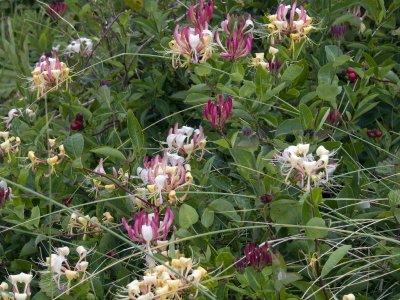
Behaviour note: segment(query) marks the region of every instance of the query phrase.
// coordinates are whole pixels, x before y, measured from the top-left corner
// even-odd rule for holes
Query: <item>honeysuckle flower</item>
[[[33,91],[37,91],[37,99],[42,97],[48,92],[57,90],[64,82],[67,89],[68,88],[69,74],[70,70],[65,63],[59,61],[56,51],[53,51],[53,58],[43,55],[40,59],[35,68],[32,72],[33,77],[31,89]]]
[[[177,300],[183,299],[185,289],[191,289],[195,286],[201,285],[201,281],[207,276],[207,271],[199,265],[196,269],[193,266],[193,262],[191,258],[180,257],[179,259],[173,259],[170,266],[168,262],[163,265],[158,265],[148,269],[140,280],[136,279],[127,285],[125,290],[126,296],[120,294],[119,299],[144,299]],[[189,295],[189,298],[193,299],[197,297],[198,289],[194,295]]]
[[[193,127],[184,126],[180,128],[177,122],[174,127],[169,129],[169,133],[167,139],[168,150],[167,154],[172,165],[176,166],[180,160],[181,164],[184,162],[184,158],[179,155],[181,155],[189,159],[192,153],[194,153],[197,151],[201,151],[200,159],[202,158],[204,151],[206,143],[206,139],[201,125],[198,129],[191,128]]]
[[[31,121],[32,119],[36,114],[34,111],[28,108],[25,109],[25,110],[14,108],[8,112],[7,117],[0,117],[5,120],[6,126],[7,129],[11,128],[11,124],[14,118],[24,115],[28,116]]]
[[[355,296],[353,295],[355,294],[346,294],[348,295],[344,295],[342,299],[343,300],[356,300]]]
[[[250,265],[256,270],[260,271],[266,266],[271,264],[272,262],[272,257],[268,249],[268,245],[267,241],[263,246],[259,246],[253,242],[246,245],[245,250],[246,261],[248,265]]]
[[[14,296],[15,294],[19,294],[20,292],[18,285],[19,284],[24,284],[24,287],[21,294],[24,294],[28,296],[31,294],[30,291],[30,284],[33,278],[33,276],[31,273],[27,274],[22,272],[20,274],[16,275],[11,275],[10,274],[9,279],[13,287]]]
[[[137,174],[142,180],[150,194],[158,197],[154,199],[154,205],[158,206],[163,203],[162,192],[170,193],[172,191],[180,191],[184,189],[189,190],[192,179],[190,172],[186,170],[191,166],[187,164],[184,166],[181,160],[176,160],[167,154],[167,150],[165,150],[163,157],[156,155],[150,160],[146,156],[144,160],[144,167],[137,168]],[[186,200],[187,193],[185,193],[177,200],[182,201]],[[174,199],[169,198],[168,201],[174,204]]]
[[[102,220],[104,224],[111,224],[113,222],[114,218],[110,213],[111,212],[107,212],[103,213],[103,218]]]
[[[65,54],[66,54],[72,57],[73,55],[78,54],[82,55],[83,56],[90,56],[92,52],[93,48],[93,44],[92,40],[84,37],[82,37],[73,41],[66,47]]]
[[[198,63],[203,63],[209,58],[210,58],[213,52],[212,45],[213,36],[212,32],[206,29],[192,28],[188,26],[183,26],[180,32],[180,26],[176,25],[174,32],[174,40],[170,41],[169,45],[170,51],[172,55],[172,64],[174,68],[180,67],[184,67],[191,63],[197,64]]]
[[[254,26],[250,16],[249,16],[247,20],[243,17],[232,17],[228,14],[225,20],[221,24],[222,29],[219,29],[226,35],[224,46],[221,40],[219,30],[215,30],[215,38],[217,45],[224,51],[219,55],[223,58],[229,59],[234,61],[240,58],[248,56],[251,53],[253,37],[252,38],[252,33]]]
[[[5,300],[12,300],[12,296],[11,295],[8,291],[9,286],[8,285],[6,282],[2,282],[0,285],[0,299]]]
[[[174,216],[171,209],[167,208],[165,213],[164,220],[160,222],[158,211],[154,208],[154,212],[150,214],[143,210],[136,214],[135,214],[133,218],[134,222],[133,227],[129,225],[125,218],[122,219],[122,223],[125,229],[126,229],[131,240],[147,245],[157,245],[157,241],[165,241],[169,232],[171,226],[174,220]]]
[[[19,151],[19,147],[21,143],[21,139],[19,137],[9,136],[11,135],[7,132],[2,132],[3,138],[4,138],[4,142],[0,142],[0,156],[2,156],[7,155],[9,160],[10,162],[11,160],[11,154],[15,154]]]
[[[233,100],[230,95],[225,101],[223,95],[219,95],[219,103],[210,99],[205,106],[204,111],[204,115],[207,120],[218,130],[222,130],[224,126],[226,121],[230,115],[233,107]]]
[[[11,198],[12,194],[12,189],[8,187],[7,183],[3,180],[1,180],[0,183],[0,208],[5,205],[5,202],[9,199]]]
[[[303,188],[306,191],[310,191],[311,187],[311,181],[316,188],[321,183],[325,184],[328,183],[329,177],[335,170],[337,166],[334,160],[330,158],[335,155],[336,151],[331,152],[321,145],[316,149],[316,154],[319,158],[316,160],[313,155],[309,153],[310,144],[299,144],[296,146],[290,146],[277,156],[277,160],[282,164],[281,169],[282,173],[286,176],[285,181],[288,185],[289,183],[288,179],[294,169],[297,172],[295,178],[299,187]],[[306,186],[304,186],[304,181],[307,180]]]
[[[293,46],[293,42],[299,41],[302,39],[307,38],[307,35],[314,27],[311,25],[312,19],[306,12],[301,4],[297,9],[297,0],[295,0],[292,6],[290,5],[280,4],[275,14],[267,16],[270,22],[267,26],[271,39],[271,44],[275,44],[275,37],[278,37],[280,41],[284,37],[282,36],[288,35],[292,42],[291,47]],[[289,21],[286,17],[289,12]]]
[[[213,14],[214,8],[214,4],[213,0],[211,0],[206,4],[205,5],[204,0],[200,0],[198,4],[195,6],[192,2],[189,8],[188,13],[189,18],[194,27],[200,30],[208,30],[208,23],[211,19]]]
[[[252,61],[251,66],[256,67],[260,65],[261,65],[262,68],[266,70],[268,69],[268,64],[265,60],[265,56],[264,53],[255,53],[255,58],[252,58]]]

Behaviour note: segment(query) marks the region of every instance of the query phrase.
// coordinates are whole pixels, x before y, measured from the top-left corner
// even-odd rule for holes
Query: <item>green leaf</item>
[[[211,226],[213,224],[214,220],[214,211],[213,211],[208,208],[206,208],[203,213],[201,219],[201,223],[207,228]]]
[[[199,76],[204,76],[210,74],[212,70],[211,69],[210,65],[206,64],[199,64],[194,68],[194,72]]]
[[[282,76],[282,80],[285,81],[294,81],[299,76],[300,76],[303,70],[303,68],[302,66],[294,65],[290,65],[284,72]]]
[[[232,203],[226,200],[222,199],[217,199],[210,203],[208,207],[218,213],[220,213],[235,221],[240,221],[240,217],[235,210],[235,209]]]
[[[317,131],[321,129],[329,115],[330,111],[331,110],[327,107],[324,107],[320,109],[318,117],[316,124],[317,124],[316,129]]]
[[[319,84],[316,90],[318,96],[322,99],[326,101],[335,102],[337,94],[338,96],[342,90],[342,87],[332,84],[326,83],[322,83],[324,84]]]
[[[337,249],[331,254],[326,262],[323,267],[321,272],[321,276],[324,277],[329,274],[329,273],[340,261],[347,253],[352,247],[351,245],[343,245]]]
[[[266,82],[267,80],[267,73],[265,69],[260,65],[257,68],[255,75],[255,80],[254,80],[256,88],[256,94],[260,99],[264,99],[265,97],[266,92],[267,88]]]
[[[135,152],[138,153],[141,151],[144,145],[144,134],[139,122],[132,111],[130,110],[129,109],[127,118],[128,128],[128,132]]]
[[[296,119],[289,119],[282,122],[278,127],[275,134],[275,137],[286,134],[290,134],[290,133],[294,134],[299,131],[302,131],[302,127],[301,122],[299,118],[294,118]]]
[[[301,104],[299,105],[300,117],[301,122],[304,130],[309,129],[310,129],[314,126],[313,125],[314,120],[312,111],[310,110],[306,104]]]
[[[328,230],[323,219],[321,218],[315,217],[311,219],[306,223],[307,228],[305,228],[306,234],[308,238],[315,239],[326,237],[328,233]]]
[[[196,210],[191,206],[187,204],[184,204],[180,207],[179,212],[179,224],[182,228],[186,229],[193,225],[194,224],[199,220],[199,216]]]
[[[322,201],[322,189],[320,188],[314,188],[311,193],[311,197],[313,201],[314,205],[318,206]]]
[[[392,207],[396,207],[396,208],[400,206],[400,190],[391,190],[388,195],[389,201],[390,206]]]
[[[117,149],[106,146],[101,147],[97,148],[90,150],[90,151],[97,154],[101,156],[108,156],[111,158],[117,159],[118,160],[125,161],[126,159],[124,155],[118,150]]]
[[[79,132],[68,137],[65,142],[64,145],[66,152],[71,158],[75,159],[81,157],[81,156],[83,152],[84,144],[84,139],[83,137]]]

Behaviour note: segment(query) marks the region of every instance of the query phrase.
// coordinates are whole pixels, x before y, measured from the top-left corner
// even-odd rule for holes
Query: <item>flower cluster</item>
[[[284,38],[281,36],[289,35],[292,42],[299,41],[302,39],[307,38],[307,35],[314,27],[311,25],[312,19],[306,12],[302,5],[297,9],[297,0],[295,0],[292,6],[290,5],[280,4],[275,14],[268,16],[269,21],[268,28],[271,38],[271,44],[275,45],[275,39],[276,35],[280,41]],[[287,15],[289,12],[289,20],[287,20]],[[297,13],[297,18],[294,17]]]
[[[158,211],[154,209],[153,213],[147,213],[144,209],[138,213],[133,216],[134,223],[132,228],[124,218],[122,219],[122,223],[125,229],[126,229],[131,240],[146,245],[148,248],[152,245],[157,246],[165,244],[167,241],[167,237],[174,220],[174,215],[171,209],[167,208],[163,219],[161,222]]]
[[[269,71],[272,74],[277,74],[282,66],[282,62],[280,60],[276,58],[276,54],[280,51],[278,49],[271,46],[269,48],[269,54],[273,57],[267,61],[266,62],[264,53],[255,53],[255,58],[252,58],[252,64],[255,68],[259,65],[264,69]]]
[[[213,51],[212,46],[213,34],[208,28],[208,23],[213,15],[214,5],[212,0],[206,5],[203,0],[200,0],[200,3],[195,8],[193,2],[190,7],[188,14],[193,27],[187,26],[183,26],[181,30],[179,24],[176,25],[174,32],[174,39],[169,44],[170,51],[172,54],[172,63],[174,67],[185,66],[190,63],[204,63],[207,59],[211,57]]]
[[[263,246],[259,246],[253,242],[246,245],[245,250],[246,261],[248,265],[250,265],[256,270],[260,271],[266,266],[270,265],[272,262],[272,257],[269,251],[268,243],[266,242]]]
[[[181,257],[177,259],[172,259],[171,264],[159,265],[147,270],[144,274],[142,280],[134,280],[126,286],[127,297],[120,295],[121,299],[151,299],[162,300],[185,299],[193,299],[197,296],[198,292],[197,288],[195,294],[185,295],[186,290],[198,287],[207,274],[206,270],[200,266],[194,269],[192,258]]]
[[[221,24],[222,29],[219,29],[225,33],[226,39],[224,45],[221,41],[219,31],[218,29],[215,33],[215,40],[218,45],[223,51],[220,56],[227,59],[234,61],[242,57],[245,57],[251,54],[252,44],[253,38],[252,33],[254,28],[254,24],[249,16],[247,20],[243,17],[232,17],[228,14],[225,20]]]
[[[28,298],[31,294],[30,288],[30,284],[33,278],[33,276],[31,273],[27,274],[22,272],[20,274],[14,275],[9,275],[9,281],[11,282],[12,286],[12,293],[11,293],[7,291],[9,287],[7,283],[3,281],[0,285],[0,299],[9,300],[13,299],[18,300],[24,300]],[[20,287],[17,285],[21,285],[19,284],[23,284],[23,288],[20,292]]]
[[[88,234],[99,235],[102,231],[99,225],[101,224],[99,220],[96,216],[90,217],[90,215],[86,215],[83,217],[78,215],[81,211],[76,211],[70,215],[67,227],[68,235],[80,234],[81,232],[83,235],[83,240],[86,240]],[[114,218],[109,212],[105,212],[102,219],[103,225],[108,225],[113,223]]]
[[[339,25],[333,25],[331,28],[331,33],[332,37],[336,40],[339,40],[343,38],[346,32],[346,25],[342,24],[337,24]]]
[[[52,253],[44,262],[40,262],[41,265],[50,268],[50,271],[44,271],[43,273],[51,272],[53,279],[57,284],[59,291],[67,289],[67,295],[71,286],[71,282],[79,278],[82,273],[81,281],[84,280],[85,275],[89,264],[86,259],[88,252],[89,251],[82,246],[78,246],[76,249],[79,259],[73,268],[68,261],[68,257],[70,253],[69,247],[60,247],[55,249],[55,253]],[[63,286],[61,280],[63,276],[67,281],[67,287]]]
[[[200,160],[202,157],[205,149],[206,141],[203,130],[201,126],[197,129],[187,126],[180,127],[177,122],[174,127],[169,129],[169,133],[167,139],[167,143],[169,151],[178,155],[183,156],[187,159],[189,159],[191,155],[197,151],[201,151]],[[179,160],[178,156],[175,158]]]
[[[144,160],[144,167],[137,167],[137,173],[138,175],[146,186],[147,191],[152,195],[150,197],[154,205],[159,206],[164,202],[162,193],[168,193],[168,202],[173,203],[185,200],[191,184],[193,180],[191,173],[191,168],[189,164],[184,164],[184,159],[176,154],[170,154],[166,148],[163,157],[156,155],[150,160],[146,156]],[[186,189],[186,193],[179,197],[176,195],[176,191],[181,191]]]
[[[36,166],[42,165],[46,165],[50,167],[49,173],[44,176],[49,176],[55,172],[55,167],[63,161],[66,156],[66,155],[63,143],[57,147],[56,145],[57,143],[56,139],[49,139],[48,142],[50,149],[49,157],[46,159],[41,159],[37,157],[36,156],[34,151],[32,150],[28,151],[27,159],[31,162],[30,165],[33,171],[34,169],[35,171]]]
[[[219,101],[213,101],[210,99],[205,106],[204,111],[204,115],[207,120],[218,130],[222,130],[224,126],[226,121],[230,115],[233,107],[233,100],[231,96],[230,96],[225,100],[223,95],[219,95]]]
[[[309,154],[310,144],[299,144],[296,146],[290,146],[277,156],[277,160],[281,163],[281,172],[286,176],[285,181],[288,185],[288,179],[294,169],[296,173],[294,177],[298,186],[302,188],[306,191],[311,191],[311,181],[316,188],[320,183],[324,184],[328,183],[329,177],[336,169],[337,165],[331,158],[337,151],[331,152],[323,146],[319,146],[316,151],[316,155],[320,158],[317,161],[312,154]],[[305,180],[307,183],[305,186]]]
[[[27,115],[32,121],[32,119],[36,114],[34,111],[28,108],[25,109],[25,110],[14,108],[8,112],[7,117],[2,117],[2,119],[4,119],[6,124],[6,128],[11,128],[11,124],[14,118],[22,116],[23,114]]]
[[[83,56],[90,56],[92,52],[93,48],[93,44],[92,40],[84,37],[82,37],[73,41],[66,47],[65,54],[66,54],[71,57],[75,55],[75,54],[79,54]]]
[[[32,72],[33,77],[31,89],[33,91],[37,91],[37,99],[41,98],[48,92],[57,90],[59,86],[65,83],[67,89],[68,86],[69,74],[69,69],[65,63],[59,61],[56,51],[53,51],[53,57],[49,57],[50,55],[43,54],[40,59],[35,68]]]
[[[10,136],[10,133],[6,131],[7,132],[0,132],[0,136],[4,141],[0,143],[0,156],[4,156],[7,155],[10,161],[11,157],[11,153],[14,154],[18,152],[21,141],[19,137]]]

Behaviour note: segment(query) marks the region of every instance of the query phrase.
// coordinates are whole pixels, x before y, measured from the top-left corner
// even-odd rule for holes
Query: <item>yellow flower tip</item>
[[[104,188],[108,191],[112,192],[115,191],[116,188],[114,184],[108,184],[110,185],[105,185]]]
[[[170,192],[168,196],[168,202],[172,204],[173,204],[177,202],[177,198],[175,190],[174,190],[170,191]]]
[[[63,143],[62,145],[60,145],[58,149],[59,149],[59,155],[61,156],[65,156],[65,151]]]
[[[275,31],[276,27],[274,24],[268,24],[267,29],[272,32]]]
[[[196,269],[201,272],[202,278],[206,276],[208,272],[202,267],[200,266]]]
[[[191,183],[193,179],[193,178],[191,174],[191,172],[187,172],[185,178],[185,182],[187,183]]]
[[[290,33],[290,39],[293,40],[298,40],[300,38],[300,34],[295,33],[297,34],[292,33],[291,35]]]
[[[49,146],[52,148],[55,147],[56,143],[56,139],[55,138],[53,139],[48,139]]]
[[[346,294],[348,295],[344,295],[342,299],[343,300],[356,300],[355,296],[353,295],[355,294]]]
[[[48,164],[53,167],[57,164],[58,160],[58,156],[56,154],[55,156],[48,158],[47,161]]]
[[[103,213],[103,218],[104,216],[103,221],[105,223],[110,223],[112,222],[114,218],[113,217],[110,213],[111,212],[107,212]]]
[[[32,163],[35,163],[36,159],[37,159],[35,155],[35,152],[31,150],[31,151],[28,152],[28,159],[32,161]]]
[[[65,276],[67,277],[68,281],[71,281],[79,277],[79,273],[76,271],[69,270],[65,270]]]
[[[307,26],[303,28],[304,35],[305,34],[307,34],[313,29],[315,28],[312,26]]]
[[[179,289],[180,281],[181,280],[176,279],[178,280],[167,280],[166,283],[171,291],[177,291]]]
[[[181,259],[172,259],[171,264],[172,267],[176,269],[179,269],[183,267],[182,261],[179,260]]]
[[[156,190],[155,185],[147,185],[147,188],[150,193],[155,193]]]

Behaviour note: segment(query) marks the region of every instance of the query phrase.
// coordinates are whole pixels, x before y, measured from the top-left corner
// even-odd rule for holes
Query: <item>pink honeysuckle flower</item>
[[[212,53],[212,41],[213,37],[212,32],[207,29],[192,28],[188,26],[183,26],[181,30],[179,25],[176,25],[174,32],[174,39],[168,44],[171,50],[173,62],[172,63],[174,67],[182,66],[183,67],[190,63],[204,63],[207,59],[211,57]]]
[[[65,83],[68,88],[69,73],[69,69],[64,62],[60,62],[56,51],[54,49],[52,58],[50,55],[43,54],[40,59],[35,68],[32,72],[33,77],[31,89],[33,91],[37,90],[37,97],[38,99],[45,95],[49,91],[53,90],[57,90],[59,86]]]
[[[174,127],[169,129],[169,133],[167,139],[167,143],[169,151],[178,155],[182,155],[188,159],[190,158],[191,154],[197,151],[201,151],[201,158],[204,152],[206,140],[202,126],[197,129],[191,128],[193,127],[184,126],[180,128],[177,122]]]
[[[226,34],[225,46],[221,41],[219,31],[220,30],[215,30],[215,40],[218,45],[223,51],[220,56],[227,59],[234,61],[242,57],[245,57],[251,54],[252,44],[253,36],[252,38],[252,33],[254,26],[250,16],[249,16],[247,20],[243,17],[235,17],[231,18],[228,14],[227,17],[221,24],[222,29],[219,29]]]
[[[212,17],[212,16],[214,9],[214,1],[210,0],[208,4],[204,4],[204,0],[200,0],[199,4],[195,6],[193,2],[191,4],[189,8],[188,15],[191,22],[194,26],[196,28],[200,30],[200,31],[207,30],[208,30],[208,23]]]
[[[174,215],[171,209],[168,207],[165,213],[164,220],[160,221],[158,210],[154,209],[154,212],[150,214],[143,210],[136,214],[135,214],[133,218],[134,222],[133,227],[129,225],[125,218],[122,219],[122,224],[127,231],[129,236],[132,241],[138,242],[142,244],[149,245],[157,245],[157,241],[165,241],[172,225],[174,220]]]
[[[267,16],[270,22],[268,25],[268,29],[270,32],[271,38],[271,42],[274,46],[275,40],[275,36],[278,36],[280,41],[283,35],[289,35],[292,41],[298,41],[304,38],[306,38],[308,33],[314,28],[311,24],[312,18],[307,15],[306,10],[304,10],[303,6],[297,7],[297,0],[295,0],[292,5],[280,4],[275,14]],[[286,18],[289,11],[289,19]]]
[[[219,103],[210,99],[205,106],[204,111],[204,116],[213,126],[219,130],[222,130],[224,126],[226,121],[230,115],[233,107],[233,100],[230,95],[225,101],[223,96],[219,94]]]
[[[162,193],[168,193],[168,201],[174,203],[178,200],[183,201],[187,195],[187,193],[183,195],[179,200],[176,196],[176,191],[181,191],[185,189],[189,190],[193,178],[190,171],[190,164],[184,164],[184,159],[178,155],[170,154],[167,149],[164,152],[164,156],[156,155],[150,160],[146,157],[144,161],[144,167],[137,167],[137,173],[138,175],[146,186],[148,191],[153,194],[158,196],[158,199],[155,204],[157,207],[163,203],[163,198]]]
[[[67,4],[63,2],[53,1],[48,7],[47,12],[51,17],[55,19],[59,16],[63,16],[66,13],[67,9]]]

